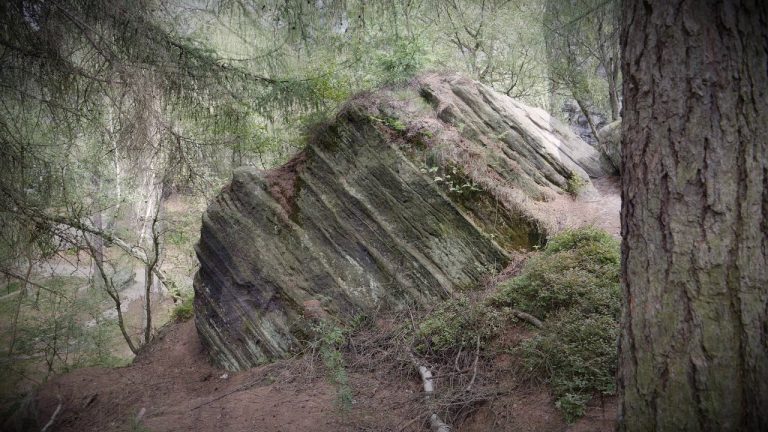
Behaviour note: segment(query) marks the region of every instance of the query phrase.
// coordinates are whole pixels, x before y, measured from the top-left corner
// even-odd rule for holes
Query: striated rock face
[[[244,168],[235,172],[231,184],[222,191],[205,212],[197,252],[201,266],[195,281],[196,324],[202,340],[217,363],[234,371],[287,355],[298,348],[307,323],[303,318],[330,315],[343,319],[385,308],[427,303],[451,295],[456,289],[472,287],[507,264],[508,251],[540,245],[548,227],[532,203],[552,199],[577,185],[589,192],[590,178],[604,175],[608,169],[597,152],[543,111],[525,106],[478,83],[456,76],[427,75],[402,88],[362,95],[349,102],[333,121],[311,135],[307,147],[284,166],[265,172]]]

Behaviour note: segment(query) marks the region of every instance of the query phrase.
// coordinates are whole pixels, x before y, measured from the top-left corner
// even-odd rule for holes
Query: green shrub
[[[509,314],[503,309],[496,309],[484,303],[470,301],[464,297],[444,302],[439,308],[429,314],[418,326],[418,335],[421,342],[415,347],[421,352],[432,351],[438,353],[467,348],[474,349],[479,338],[481,342],[485,342],[498,335]]]
[[[588,182],[577,174],[572,174],[567,180],[565,190],[570,194],[574,196],[578,195],[584,189]]]
[[[427,55],[424,43],[418,39],[400,39],[393,42],[389,52],[379,54],[378,67],[381,72],[382,81],[386,83],[398,83],[407,80],[414,76],[423,69]]]
[[[593,392],[612,394],[615,390],[615,375],[617,364],[618,321],[620,310],[620,257],[618,241],[606,233],[595,228],[584,228],[564,232],[550,239],[542,254],[528,261],[520,275],[503,285],[493,301],[498,305],[513,307],[525,311],[545,320],[545,325],[538,335],[522,344],[519,349],[529,370],[539,376],[544,376],[556,396],[556,403],[570,422],[582,415]]]
[[[595,228],[566,231],[550,240],[542,254],[529,260],[519,277],[512,279],[502,286],[496,300],[505,305],[509,305],[544,319],[564,308],[576,307],[583,313],[597,313],[609,315],[617,319],[620,311],[620,293],[619,289],[620,269],[619,243],[608,234]]]
[[[545,250],[546,254],[550,255],[565,250],[572,250],[584,247],[601,251],[599,254],[591,254],[602,262],[608,262],[616,264],[620,263],[620,254],[618,248],[618,241],[606,232],[598,228],[592,227],[587,227],[583,228],[565,230],[549,240]]]
[[[181,301],[178,305],[176,305],[171,314],[172,319],[178,322],[186,321],[194,316],[194,305],[193,303],[194,297],[190,295],[191,296],[182,296]]]
[[[590,398],[590,395],[567,393],[556,401],[555,406],[564,413],[567,422],[571,423],[585,414],[586,410],[586,405]]]
[[[407,130],[407,126],[400,119],[393,117],[387,117],[384,121],[389,127],[398,132],[403,133]]]
[[[552,317],[541,332],[533,338],[523,343],[520,349],[523,354],[524,362],[530,371],[546,376],[557,399],[556,404],[563,412],[569,422],[583,415],[586,404],[594,392],[612,395],[615,391],[615,374],[617,362],[617,348],[618,326],[616,321],[612,316],[598,314],[584,315],[575,309],[567,309]]]

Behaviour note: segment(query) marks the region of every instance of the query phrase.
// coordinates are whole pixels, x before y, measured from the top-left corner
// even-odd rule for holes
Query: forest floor
[[[421,411],[421,385],[416,370],[395,372],[385,365],[376,370],[350,365],[348,371],[352,397],[351,407],[344,408],[337,402],[337,388],[326,378],[322,364],[315,356],[307,355],[236,373],[227,372],[211,366],[199,340],[193,321],[168,325],[160,337],[137,357],[132,365],[117,369],[97,368],[80,369],[52,380],[39,392],[38,409],[40,425],[46,423],[61,402],[62,407],[54,423],[57,431],[250,431],[425,431],[426,419]],[[578,423],[568,425],[554,405],[553,399],[545,385],[515,379],[509,372],[514,369],[509,358],[500,355],[489,363],[496,370],[488,371],[501,380],[491,384],[499,390],[497,395],[475,403],[469,401],[456,429],[460,431],[613,431],[616,411],[614,398],[596,401]]]
[[[543,213],[553,218],[553,224],[558,230],[566,228],[587,226],[592,225],[605,231],[620,239],[621,231],[620,221],[621,199],[620,177],[604,177],[591,180],[597,192],[584,195],[575,200],[566,195],[559,195],[553,201],[539,202],[534,205],[541,207]]]
[[[381,345],[392,323],[405,317],[384,316],[376,318],[371,331],[350,338],[344,349],[344,361],[348,382],[344,387],[352,396],[343,404],[340,399],[343,389],[331,379],[320,354],[313,349],[296,357],[238,373],[227,372],[212,366],[198,338],[193,320],[170,324],[163,328],[153,342],[144,348],[129,366],[117,368],[84,368],[56,377],[41,387],[26,413],[35,413],[37,427],[44,426],[53,416],[53,431],[320,431],[416,431],[429,430],[420,377],[415,368],[393,353],[392,345]],[[463,377],[472,377],[470,384],[444,401],[446,406],[452,405],[448,422],[458,431],[611,431],[615,429],[616,401],[614,397],[594,397],[582,419],[571,425],[566,422],[546,384],[524,374],[519,360],[509,353],[509,349],[532,335],[523,322],[505,330],[500,342],[503,347],[478,356],[475,352],[461,353],[443,365],[436,379],[437,392]],[[596,180],[597,195],[546,203],[562,227],[595,225],[619,237],[620,195],[617,178]],[[457,373],[451,372],[455,363]]]

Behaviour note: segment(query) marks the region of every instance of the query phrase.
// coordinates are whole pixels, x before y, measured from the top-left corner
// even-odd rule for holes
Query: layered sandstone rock
[[[597,152],[545,112],[525,106],[478,83],[458,76],[427,75],[403,87],[361,95],[349,102],[331,122],[313,133],[304,150],[282,167],[265,172],[244,168],[235,172],[231,184],[222,191],[205,212],[197,252],[201,266],[195,281],[195,302],[197,330],[217,363],[231,370],[241,369],[287,355],[299,348],[307,323],[305,316],[329,315],[343,319],[385,308],[427,303],[449,296],[458,289],[472,287],[507,264],[509,250],[529,248],[542,242],[548,226],[532,203],[549,200],[561,194],[591,191],[590,179],[611,171]]]

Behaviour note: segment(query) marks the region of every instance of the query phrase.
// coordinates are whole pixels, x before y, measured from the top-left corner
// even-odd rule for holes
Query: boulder
[[[565,118],[565,122],[569,125],[576,135],[586,142],[594,147],[598,142],[589,124],[589,121],[575,100],[566,100],[563,104],[562,113]],[[595,109],[589,108],[589,115],[597,131],[598,131],[609,122],[604,114]]]
[[[598,131],[599,147],[600,150],[610,162],[616,173],[619,173],[621,169],[621,120],[617,120],[605,126]]]
[[[538,213],[536,203],[591,189],[590,178],[605,175],[608,170],[599,153],[542,110],[528,107],[477,82],[459,76],[431,74],[400,87],[360,95],[347,103],[335,118],[311,133],[306,148],[283,166],[266,172],[244,167],[235,172],[231,183],[211,202],[203,217],[200,241],[195,248],[201,265],[195,279],[196,327],[216,364],[235,371],[289,355],[299,349],[313,318],[328,316],[343,320],[382,309],[428,304],[474,286],[506,265],[510,251],[541,245],[549,228]]]

